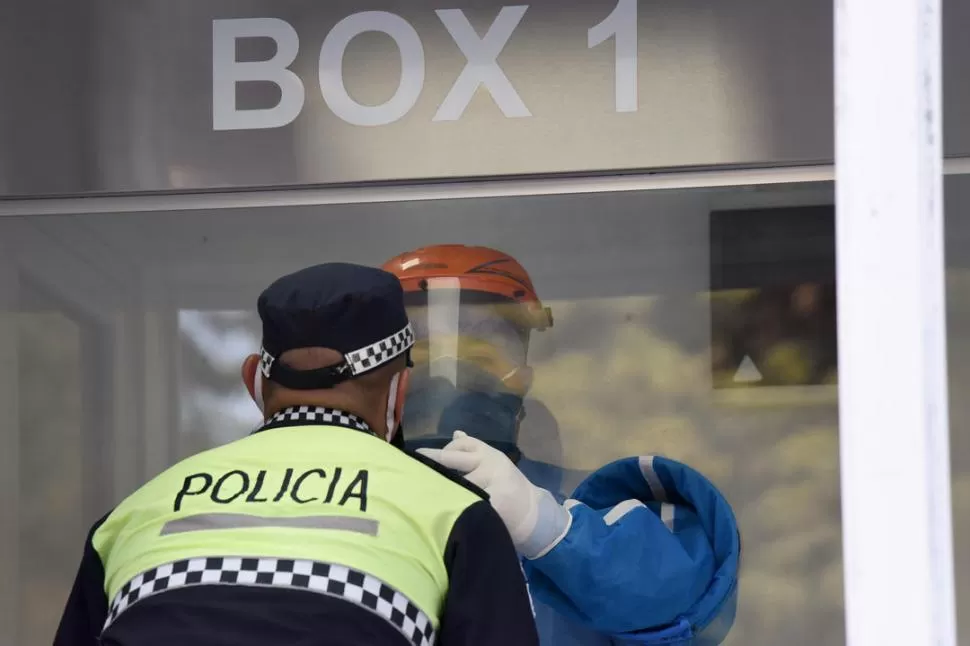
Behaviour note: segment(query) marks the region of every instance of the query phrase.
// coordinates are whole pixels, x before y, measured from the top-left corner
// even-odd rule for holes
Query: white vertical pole
[[[848,646],[952,646],[956,644],[948,428],[942,201],[941,0],[836,0],[836,157],[839,374],[842,500],[847,639]]]

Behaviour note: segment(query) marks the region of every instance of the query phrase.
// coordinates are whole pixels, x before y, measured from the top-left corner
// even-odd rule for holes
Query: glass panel
[[[84,504],[85,480],[84,464],[85,446],[82,400],[82,360],[84,331],[80,324],[37,289],[23,282],[20,289],[21,309],[18,318],[18,367],[20,478],[19,564],[22,577],[20,581],[21,643],[30,645],[51,643],[51,629],[59,619],[64,593],[73,583],[79,552],[90,523]]]
[[[517,445],[529,462],[549,464],[541,484],[566,496],[586,474],[619,457],[657,453],[695,466],[718,485],[735,507],[743,535],[744,559],[738,617],[727,644],[839,644],[844,643],[838,462],[832,185],[818,184],[697,190],[223,211],[45,217],[44,226],[53,236],[73,239],[72,252],[85,259],[96,275],[125,282],[127,291],[111,288],[104,307],[129,321],[125,340],[115,339],[120,375],[100,386],[133,410],[113,415],[115,437],[125,437],[120,420],[139,419],[136,464],[141,482],[180,457],[245,435],[260,419],[240,381],[239,366],[244,356],[258,348],[259,324],[253,310],[258,292],[279,275],[315,263],[336,260],[379,264],[404,251],[431,244],[453,242],[493,247],[515,256],[528,271],[542,304],[553,311],[554,326],[529,334],[528,364],[534,371]],[[71,548],[60,580],[68,581],[80,547]],[[61,604],[68,589],[64,583],[51,597]],[[54,502],[44,502],[40,513],[57,514]],[[123,457],[111,456],[111,465],[118,474]],[[105,493],[100,514],[114,502]]]
[[[260,333],[259,320],[252,311],[219,311],[183,309],[179,311],[178,323],[179,331],[178,347],[180,360],[179,401],[181,420],[177,451],[181,458],[240,437],[240,429],[253,428],[263,420],[245,390],[241,387],[240,368],[242,358],[259,347]]]

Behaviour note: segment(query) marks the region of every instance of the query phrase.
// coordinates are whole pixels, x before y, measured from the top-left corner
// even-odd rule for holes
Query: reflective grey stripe
[[[612,525],[619,521],[625,515],[635,509],[641,507],[647,507],[641,501],[634,499],[629,499],[619,503],[612,508],[608,513],[604,515],[603,519],[606,525]]]
[[[675,516],[676,509],[674,505],[667,503],[662,503],[660,511],[660,516],[663,523],[672,531],[674,530]]]
[[[161,530],[161,535],[166,535],[198,531],[222,529],[262,528],[268,527],[337,530],[354,532],[374,536],[378,535],[379,521],[354,517],[332,516],[272,517],[230,513],[209,513],[186,517],[167,522]]]
[[[665,489],[659,477],[654,468],[654,456],[642,456],[639,460],[640,468],[643,476],[646,481],[653,496],[656,501],[663,502],[667,502],[667,497]]]

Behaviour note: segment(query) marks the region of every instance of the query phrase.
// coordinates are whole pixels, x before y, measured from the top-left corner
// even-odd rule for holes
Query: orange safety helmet
[[[542,305],[528,273],[516,259],[500,251],[485,246],[469,246],[458,244],[444,244],[424,247],[398,255],[385,263],[381,268],[398,276],[406,293],[419,292],[427,289],[428,279],[441,278],[457,278],[461,289],[492,294],[524,306],[524,324],[529,328],[543,330],[554,325],[551,310]]]

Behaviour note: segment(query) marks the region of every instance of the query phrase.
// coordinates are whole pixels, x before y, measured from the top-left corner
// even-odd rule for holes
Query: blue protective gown
[[[530,584],[542,646],[626,646],[636,644],[662,644],[666,646],[715,646],[724,640],[734,621],[740,544],[735,516],[725,498],[703,475],[681,463],[658,457],[633,457],[615,461],[589,474],[517,457],[516,465],[533,484],[547,490],[569,511],[570,525],[559,530],[560,517],[538,522],[536,535],[565,532],[546,553],[522,563]],[[443,391],[432,396],[430,387],[410,389],[406,409],[419,428],[435,422],[436,434],[408,441],[409,445],[442,448],[459,428],[510,455],[517,455],[518,414],[523,404],[522,398],[479,391],[458,392],[447,382],[439,379],[435,386]],[[559,444],[558,426],[552,413],[539,401],[530,402],[529,418],[537,421],[526,430],[535,442],[554,454]]]
[[[724,640],[734,621],[740,546],[737,524],[731,508],[719,491],[703,475],[676,461],[650,456],[626,458],[609,464],[586,476],[568,499],[561,493],[564,483],[580,480],[584,474],[523,458],[516,464],[532,483],[553,493],[569,512],[572,520],[567,532],[549,552],[534,560],[523,561],[531,589],[542,646],[623,646],[629,644],[665,644],[671,646],[714,646]]]

